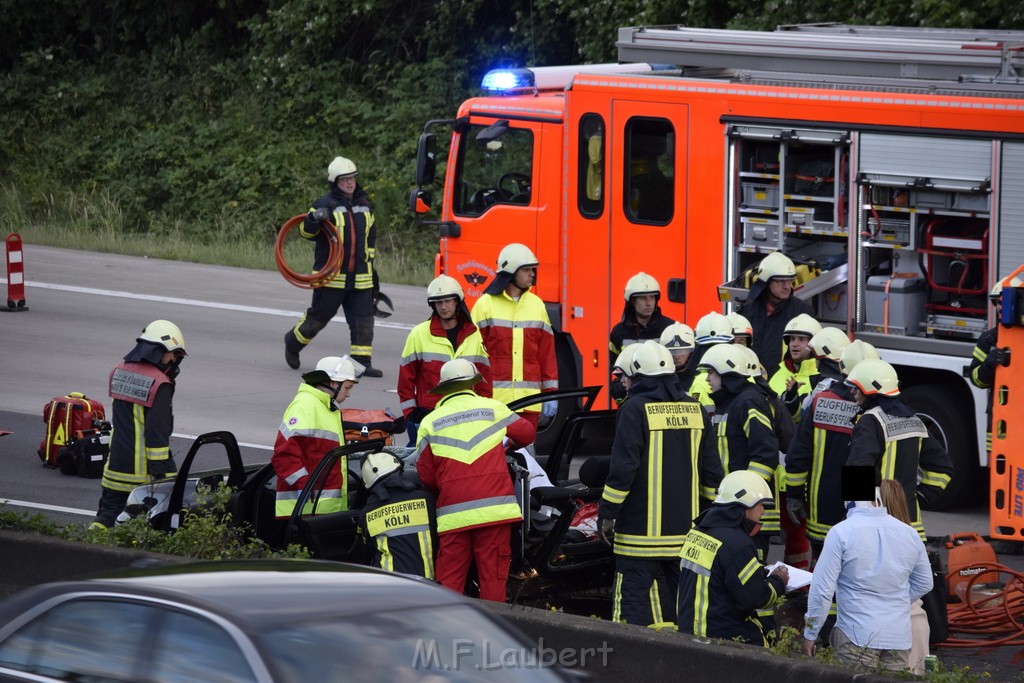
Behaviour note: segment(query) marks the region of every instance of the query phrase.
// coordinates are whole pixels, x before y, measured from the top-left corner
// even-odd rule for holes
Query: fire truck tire
[[[542,417],[538,427],[535,445],[536,455],[545,455],[550,454],[554,447],[558,435],[572,408],[569,401],[560,401],[558,410],[554,417],[546,420]],[[556,335],[556,358],[559,376],[559,385],[563,388],[580,386],[573,355],[568,343],[560,335]]]
[[[956,414],[955,407],[965,405],[964,401],[941,384],[911,386],[901,391],[901,398],[916,411],[925,423],[929,432],[945,446],[953,465],[954,473],[948,486],[940,496],[930,502],[926,509],[941,510],[962,507],[977,503],[981,499],[982,473],[975,453],[974,436],[968,426],[968,415]]]

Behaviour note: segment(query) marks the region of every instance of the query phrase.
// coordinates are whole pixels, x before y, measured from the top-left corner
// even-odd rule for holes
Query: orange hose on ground
[[[949,607],[949,632],[977,636],[973,638],[950,638],[937,645],[941,647],[963,648],[976,647],[989,647],[1001,645],[1024,645],[1024,573],[1015,571],[999,563],[986,563],[979,566],[983,569],[968,580],[963,603]],[[1009,576],[1000,593],[981,597],[973,595],[971,589],[980,577],[991,570]],[[957,572],[950,572],[948,579],[956,576]]]
[[[328,258],[323,268],[311,274],[300,273],[290,268],[284,258],[284,246],[287,235],[293,228],[301,224],[308,214],[300,214],[291,218],[283,224],[278,233],[275,244],[275,261],[279,271],[288,282],[297,287],[308,289],[323,287],[337,275],[341,266],[341,256],[340,237],[334,224],[326,219],[322,222],[330,247]]]

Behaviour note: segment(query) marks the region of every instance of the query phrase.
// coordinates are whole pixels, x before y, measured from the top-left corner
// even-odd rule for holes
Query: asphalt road
[[[300,381],[300,372],[289,369],[283,359],[283,336],[309,303],[309,292],[287,284],[277,273],[26,245],[25,254],[27,312],[0,312],[0,431],[13,432],[0,438],[0,509],[40,511],[63,521],[87,523],[99,496],[99,481],[70,477],[42,467],[36,452],[45,431],[41,409],[53,397],[77,390],[110,406],[106,388],[109,372],[132,347],[138,334],[149,321],[165,317],[181,326],[189,355],[183,362],[175,397],[175,435],[171,450],[183,456],[195,436],[211,431],[230,430],[240,442],[246,462],[267,462],[282,413]],[[376,322],[374,364],[385,372],[382,379],[363,379],[346,402],[346,407],[398,409],[395,387],[399,357],[409,329],[428,315],[423,288],[384,285],[397,308],[392,318]],[[992,670],[995,680],[1011,680],[1022,667],[1020,647],[989,651],[940,652],[946,662],[970,664],[974,670]],[[924,515],[929,536],[969,531],[988,534],[987,507]],[[303,354],[303,370],[310,370],[320,357],[348,352],[348,329],[340,317],[324,330]],[[1000,557],[1008,566],[1024,572],[1024,557]]]

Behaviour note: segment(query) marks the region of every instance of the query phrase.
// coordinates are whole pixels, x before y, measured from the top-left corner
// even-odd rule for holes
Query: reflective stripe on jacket
[[[325,195],[315,201],[311,210],[326,208],[332,213],[331,221],[337,229],[340,239],[341,270],[326,286],[332,288],[355,289],[372,289],[373,281],[376,234],[374,208],[365,190],[358,185],[350,199],[335,186]],[[326,263],[329,253],[330,244],[320,224],[308,216],[298,231],[303,238],[316,239],[313,272],[321,269]]]
[[[328,451],[344,443],[340,411],[331,411],[331,396],[318,388],[302,384],[292,402],[285,411],[275,442],[271,461],[277,475],[275,514],[279,518],[287,518],[291,516],[306,480]],[[315,510],[312,501],[306,501],[301,514],[324,514],[347,509],[347,458],[340,458],[337,467],[332,467],[325,479]]]
[[[454,358],[463,358],[472,361],[484,379],[473,388],[476,394],[486,397],[492,396],[490,363],[483,345],[483,340],[475,325],[460,314],[457,346],[454,350],[438,317],[434,315],[428,320],[414,327],[407,337],[403,351],[399,372],[397,388],[401,408],[407,418],[415,407],[432,410],[442,396],[429,393],[439,383],[441,365]]]
[[[472,310],[472,319],[479,329],[490,360],[494,398],[506,404],[517,399],[558,388],[558,374],[553,331],[543,301],[528,290],[516,301],[504,292],[498,295],[485,294],[478,299]],[[536,411],[540,408],[535,406],[527,409]]]
[[[512,479],[507,466],[503,441],[507,432],[511,441],[524,445],[532,440],[534,430],[531,424],[508,409],[506,405],[496,400],[478,396],[470,391],[462,391],[443,397],[432,412],[421,422],[417,437],[417,469],[424,487],[438,492],[437,509],[438,534],[472,528],[519,521],[522,515],[515,498]]]

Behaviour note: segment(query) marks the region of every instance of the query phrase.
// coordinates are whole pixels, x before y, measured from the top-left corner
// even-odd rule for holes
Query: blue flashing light
[[[482,88],[487,90],[496,91],[505,91],[533,87],[534,83],[533,73],[526,69],[498,69],[487,72],[482,81]]]

